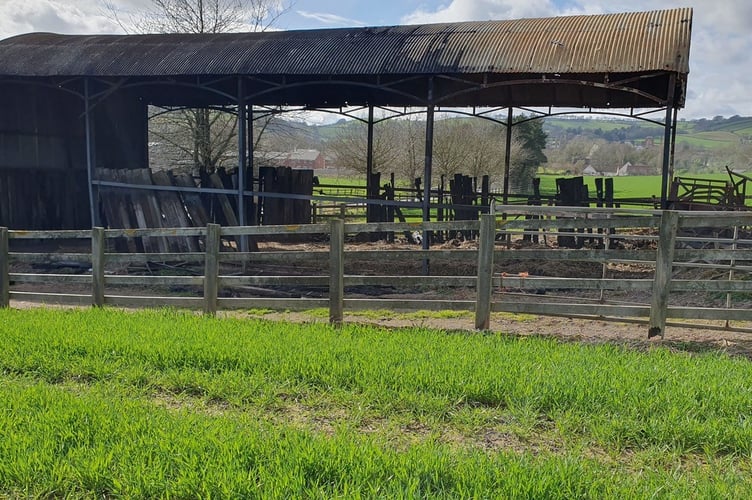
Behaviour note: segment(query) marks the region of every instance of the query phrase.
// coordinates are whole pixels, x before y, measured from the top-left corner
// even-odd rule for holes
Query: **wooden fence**
[[[11,300],[102,306],[144,307],[163,306],[198,309],[212,315],[219,309],[256,308],[293,311],[328,307],[331,324],[341,323],[347,310],[380,309],[407,310],[474,310],[476,329],[488,329],[491,312],[512,312],[646,323],[650,335],[664,335],[667,324],[752,331],[739,322],[752,322],[752,279],[752,241],[745,236],[752,223],[752,214],[744,212],[687,212],[580,208],[504,206],[476,221],[405,223],[346,223],[337,219],[321,225],[222,227],[212,223],[202,228],[151,229],[94,229],[79,231],[13,231],[0,227],[0,307],[8,307]],[[184,253],[121,253],[114,251],[116,239],[198,237],[200,251]],[[353,245],[354,236],[373,232],[383,234],[421,233],[425,239],[440,233],[446,242],[426,249],[407,245]],[[242,238],[263,242],[294,237],[320,242],[312,245],[260,245],[260,252],[236,252]],[[418,298],[352,297],[358,287],[406,289]],[[83,251],[30,251],[31,243],[73,242],[90,239]],[[257,296],[258,287],[316,291],[278,296]],[[561,248],[555,243],[560,237],[577,239],[579,248]],[[543,264],[559,263],[564,273],[534,271]],[[415,272],[392,271],[397,263],[415,263]],[[464,289],[466,300],[446,295],[448,289]],[[271,275],[257,273],[260,265],[283,270]],[[572,267],[589,265],[586,277],[571,273]],[[49,290],[63,285],[81,288],[77,293]],[[463,267],[474,271],[447,274],[447,270]],[[302,267],[313,269],[311,274],[289,273]],[[134,265],[152,272],[130,273]],[[701,304],[683,304],[687,295]],[[429,300],[415,291],[436,293]],[[45,292],[34,289],[44,283]]]

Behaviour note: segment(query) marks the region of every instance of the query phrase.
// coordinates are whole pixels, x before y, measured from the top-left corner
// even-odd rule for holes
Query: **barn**
[[[429,219],[434,115],[439,112],[459,109],[473,117],[506,116],[507,133],[511,134],[513,110],[527,110],[541,117],[564,113],[608,112],[660,123],[664,128],[663,203],[671,175],[670,154],[676,130],[677,112],[685,103],[692,18],[691,8],[600,15],[401,26],[222,34],[78,35],[31,33],[0,41],[0,226],[23,229],[87,228],[102,223],[104,198],[118,192],[203,192],[231,197],[238,224],[255,224],[253,204],[270,194],[261,189],[262,177],[254,167],[252,145],[248,140],[256,105],[335,110],[356,106],[368,111],[369,137],[372,131],[374,107],[406,107],[423,109],[426,117],[426,146],[422,206],[424,220]],[[229,186],[159,185],[131,172],[148,172],[148,106],[228,109],[238,115],[236,176]],[[508,157],[503,192],[508,193]],[[291,202],[306,199],[298,193]],[[115,173],[105,178],[98,172]]]

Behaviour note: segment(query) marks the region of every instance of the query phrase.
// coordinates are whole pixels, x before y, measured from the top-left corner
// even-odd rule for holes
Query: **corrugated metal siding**
[[[371,75],[378,74],[485,73],[622,73],[658,70],[687,73],[692,10],[684,8],[659,11],[583,16],[388,27],[208,35],[183,34],[70,36],[49,34],[31,34],[0,41],[0,75],[35,76],[69,75],[110,76],[138,76],[228,74],[277,74],[300,75],[325,74]]]

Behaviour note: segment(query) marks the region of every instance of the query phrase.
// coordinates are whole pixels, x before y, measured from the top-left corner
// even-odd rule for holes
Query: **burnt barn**
[[[666,10],[586,16],[383,27],[225,34],[69,35],[33,32],[0,41],[0,226],[21,229],[87,228],[105,222],[111,226],[179,224],[200,219],[200,214],[167,219],[169,197],[197,198],[208,193],[226,198],[226,220],[242,225],[258,223],[254,204],[269,200],[268,212],[283,211],[285,206],[302,206],[310,203],[310,193],[278,189],[254,167],[251,135],[255,107],[279,106],[310,110],[360,107],[372,137],[374,107],[418,107],[425,112],[426,144],[422,207],[424,220],[430,217],[434,115],[458,107],[471,115],[499,116],[511,134],[513,109],[524,110],[539,116],[576,112],[604,112],[653,121],[664,126],[662,200],[665,204],[678,111],[685,102],[692,17],[691,8]],[[219,183],[197,185],[191,180],[152,175],[149,169],[148,106],[231,109],[238,116],[236,177]],[[110,201],[127,197],[146,197],[139,214],[127,213]],[[152,214],[149,200],[166,203]],[[372,155],[368,152],[368,174],[372,173]],[[504,191],[509,189],[507,160]]]

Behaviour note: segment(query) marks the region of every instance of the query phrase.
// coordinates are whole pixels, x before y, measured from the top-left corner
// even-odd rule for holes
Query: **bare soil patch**
[[[489,332],[520,336],[539,336],[556,338],[563,341],[593,344],[612,343],[638,349],[647,349],[660,346],[683,352],[720,352],[752,359],[752,334],[737,331],[717,330],[712,327],[722,326],[717,322],[698,323],[696,328],[668,326],[664,339],[657,337],[647,339],[648,326],[644,324],[566,317],[519,315],[495,313],[491,319]],[[423,327],[451,331],[474,331],[472,316],[453,318],[423,317],[419,318],[403,317],[374,317],[345,313],[344,323],[366,324],[386,328],[408,328]],[[271,321],[310,322],[326,322],[327,319],[304,312],[268,312],[262,316]],[[752,325],[735,325],[751,329]],[[237,312],[226,314],[245,315]]]

